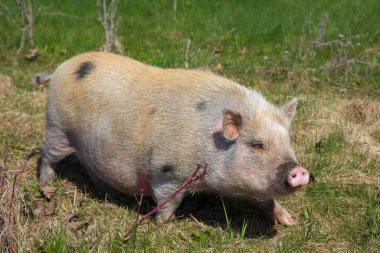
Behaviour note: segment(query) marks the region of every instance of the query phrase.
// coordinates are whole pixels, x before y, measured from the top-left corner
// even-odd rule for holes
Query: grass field
[[[35,19],[34,34],[41,55],[33,61],[25,60],[24,54],[16,55],[20,36],[16,27],[0,16],[0,252],[367,252],[380,252],[380,0],[357,1],[298,1],[294,0],[252,1],[203,1],[179,0],[175,9],[173,1],[120,1],[118,11],[120,19],[119,37],[126,55],[146,63],[162,67],[185,67],[186,60],[190,68],[208,68],[242,84],[259,90],[272,102],[280,104],[293,96],[299,97],[299,106],[292,132],[295,136],[294,147],[299,161],[311,172],[313,181],[295,194],[279,199],[280,203],[293,215],[298,224],[291,227],[270,224],[259,210],[243,201],[215,196],[201,195],[187,198],[178,211],[176,221],[158,226],[152,221],[139,227],[125,243],[122,238],[136,220],[137,198],[114,194],[105,195],[95,191],[83,169],[72,157],[62,163],[60,176],[54,181],[58,191],[51,201],[47,201],[40,192],[37,181],[37,164],[44,131],[44,115],[47,86],[31,87],[30,80],[35,73],[43,71],[52,72],[62,61],[82,52],[94,50],[104,44],[104,31],[97,19],[96,1],[61,1],[42,0],[34,2],[35,12],[39,11]],[[145,213],[154,207],[153,201],[146,199],[142,206]],[[13,0],[1,1],[16,13]],[[185,47],[190,39],[189,51]]]

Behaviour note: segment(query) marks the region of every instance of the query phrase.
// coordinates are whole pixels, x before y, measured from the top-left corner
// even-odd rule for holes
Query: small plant
[[[117,20],[117,8],[118,0],[111,0],[109,4],[107,4],[107,0],[97,0],[98,12],[98,19],[104,28],[106,40],[104,45],[101,47],[101,51],[110,52],[118,54],[123,54],[122,46],[118,39],[119,20]]]
[[[229,240],[232,241],[233,241],[234,237],[233,232],[231,226],[231,221],[228,216],[227,210],[224,203],[223,198],[222,201],[223,209],[226,221],[227,227],[227,232],[229,236]]]
[[[28,53],[25,57],[29,60],[33,60],[39,55],[39,51],[34,41],[33,30],[34,18],[33,11],[32,0],[14,0],[19,12],[19,16],[13,14],[10,10],[8,6],[1,2],[0,3],[4,12],[0,11],[0,15],[4,16],[10,24],[12,24],[16,26],[20,32],[20,42],[19,47],[16,54],[20,54],[24,49],[26,42],[26,32],[27,34],[30,48]]]
[[[246,220],[244,218],[243,222],[240,235],[240,239],[243,240],[246,234],[246,232],[248,224]]]

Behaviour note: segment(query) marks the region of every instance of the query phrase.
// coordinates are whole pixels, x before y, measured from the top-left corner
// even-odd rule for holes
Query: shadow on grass
[[[244,238],[254,238],[263,237],[270,238],[276,235],[277,232],[273,224],[265,217],[263,213],[245,200],[239,200],[226,198],[222,198],[214,194],[194,194],[194,195],[186,197],[176,212],[177,220],[184,219],[192,216],[200,222],[208,226],[217,227],[227,230],[230,228],[235,234],[240,234],[244,230],[244,226],[246,226]],[[91,197],[102,201],[106,200],[115,204],[121,207],[127,207],[132,210],[137,210],[138,206],[138,198],[124,194],[115,190],[100,182],[93,183],[90,178],[86,170],[79,162],[75,155],[71,155],[62,161],[57,167],[56,171],[58,178],[69,180],[77,186],[82,192],[87,193]],[[141,214],[147,213],[155,207],[156,203],[150,198],[146,196],[143,200],[141,208]]]

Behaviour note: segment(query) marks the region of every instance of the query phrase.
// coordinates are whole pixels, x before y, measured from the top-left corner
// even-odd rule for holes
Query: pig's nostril
[[[297,174],[292,174],[291,176],[292,178],[296,178],[297,176]]]

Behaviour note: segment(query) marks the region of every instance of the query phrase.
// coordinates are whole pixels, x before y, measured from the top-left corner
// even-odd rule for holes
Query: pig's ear
[[[284,113],[287,118],[289,123],[289,128],[290,126],[292,121],[296,113],[296,109],[298,101],[297,97],[294,97],[289,101],[285,103],[285,104],[281,106],[281,109]]]
[[[223,133],[224,137],[228,140],[235,140],[239,137],[240,133],[240,129],[242,125],[242,117],[240,113],[239,112],[228,109],[224,109],[223,112]]]

